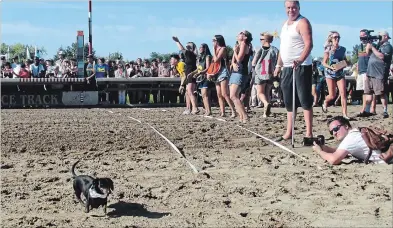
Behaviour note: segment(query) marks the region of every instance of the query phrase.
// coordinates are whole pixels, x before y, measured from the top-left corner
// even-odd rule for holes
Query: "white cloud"
[[[77,2],[65,3],[59,2],[39,1],[35,1],[29,2],[23,1],[19,4],[20,8],[35,9],[52,9],[71,10],[87,10],[88,6],[87,1],[85,2],[86,1],[80,2],[82,1]],[[7,4],[7,2],[4,3]]]
[[[20,21],[22,22],[2,23],[1,28],[1,32],[3,35],[20,35],[33,37],[48,36],[46,35],[55,36],[63,36],[65,32],[64,30],[50,27],[43,27],[36,25],[32,24],[29,22]]]

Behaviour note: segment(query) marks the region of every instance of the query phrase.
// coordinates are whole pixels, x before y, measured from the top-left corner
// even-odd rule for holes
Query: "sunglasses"
[[[214,39],[211,41],[215,42],[218,40]]]
[[[262,39],[261,37],[260,41],[264,41],[266,39]]]
[[[329,131],[332,136],[334,134],[332,133],[338,132],[343,125],[337,125],[336,127],[332,128],[333,129]]]
[[[334,36],[331,38],[336,39],[340,39],[340,36]]]

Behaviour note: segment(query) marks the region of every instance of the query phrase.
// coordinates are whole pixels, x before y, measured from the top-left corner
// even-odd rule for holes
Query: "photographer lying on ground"
[[[374,133],[373,129],[369,130],[369,128],[353,128],[348,120],[341,116],[337,116],[328,121],[329,130],[336,140],[340,141],[339,147],[334,148],[324,145],[319,145],[314,142],[313,150],[319,153],[322,158],[330,163],[330,164],[335,165],[339,164],[346,156],[350,154],[354,157],[362,161],[380,164],[381,163],[387,163],[392,164],[393,152],[393,134],[372,134]],[[380,140],[380,136],[388,136],[386,143],[378,140]],[[374,148],[379,148],[379,150],[370,150],[370,144],[374,144]],[[371,143],[366,143],[365,138],[370,139]],[[366,137],[362,137],[362,132]],[[369,133],[366,133],[367,129]]]

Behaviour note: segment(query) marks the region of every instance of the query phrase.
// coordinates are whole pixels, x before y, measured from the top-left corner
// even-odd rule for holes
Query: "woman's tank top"
[[[340,46],[335,50],[333,51],[329,49],[325,52],[328,52],[329,56],[328,61],[328,65],[330,66],[339,62],[345,59],[346,58],[345,53],[346,55],[346,48],[341,46]],[[344,75],[344,69],[341,69],[337,71],[333,71],[333,70],[327,68],[326,71],[327,74],[332,77],[340,77]]]

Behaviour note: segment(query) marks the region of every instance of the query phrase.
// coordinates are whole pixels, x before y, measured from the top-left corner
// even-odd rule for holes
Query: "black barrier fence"
[[[71,107],[90,107],[102,104],[101,100],[110,101],[117,100],[116,97],[119,90],[127,90],[128,102],[132,106],[184,106],[184,97],[177,92],[180,85],[180,78],[145,78],[126,78],[122,79],[116,78],[103,78],[97,79],[97,87],[90,91],[86,91],[86,83],[84,79],[76,78],[39,78],[17,79],[0,79],[1,85],[1,104],[2,108],[32,108]],[[346,76],[348,88],[354,88],[356,82],[354,77]],[[215,93],[215,88],[212,88],[213,105],[217,105],[214,101]],[[393,85],[393,78],[390,78],[390,84]],[[153,100],[153,104],[148,102]]]
[[[108,105],[108,101],[119,101],[116,98],[119,90],[125,90],[128,98],[128,103],[134,103],[134,106],[140,105],[143,106],[153,106],[159,104],[149,104],[150,96],[159,98],[161,99],[151,99],[160,101],[161,107],[166,105],[175,106],[184,105],[184,98],[177,92],[180,85],[180,78],[132,78],[128,79],[108,78],[97,79],[96,86],[87,86],[85,79],[75,78],[43,78],[11,79],[5,78],[0,80],[1,84],[1,104],[2,108],[40,108],[63,107],[89,107],[101,104]],[[169,95],[172,99],[166,99]]]
[[[30,92],[28,93],[19,91],[11,94],[1,94],[1,104],[2,108],[38,108],[61,107],[69,107],[94,106],[98,104],[98,91],[56,91]]]

